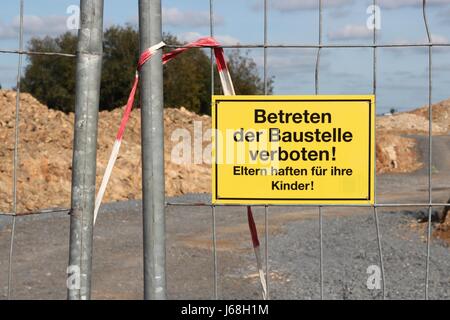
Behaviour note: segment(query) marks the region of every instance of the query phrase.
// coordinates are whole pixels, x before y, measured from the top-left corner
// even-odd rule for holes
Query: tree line
[[[134,76],[139,55],[139,33],[134,27],[128,26],[112,26],[105,30],[102,74],[100,96],[100,110],[111,110],[125,105]],[[166,107],[184,107],[197,113],[210,114],[211,88],[211,63],[209,50],[201,49],[193,49],[186,52],[164,66],[164,99]],[[23,92],[28,92],[48,107],[66,112],[73,112],[75,103],[75,94],[76,60],[70,58],[33,55],[28,57],[28,64],[25,69],[21,87]],[[259,73],[255,61],[249,57],[248,52],[243,53],[238,50],[231,50],[228,55],[228,64],[237,95],[264,94],[264,82]],[[69,32],[56,37],[32,38],[28,44],[28,50],[37,52],[42,51],[64,53],[75,53],[77,48],[77,36]],[[170,34],[163,34],[163,40],[167,43],[179,45],[185,44]],[[219,77],[215,70],[215,93],[221,93]],[[267,87],[269,95],[273,90],[273,78],[269,78]],[[164,47],[164,52],[170,51]]]

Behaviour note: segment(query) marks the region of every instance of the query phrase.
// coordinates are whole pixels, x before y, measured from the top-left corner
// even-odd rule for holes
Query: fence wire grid
[[[376,98],[377,90],[377,48],[408,48],[417,47],[428,48],[427,80],[428,84],[428,117],[429,121],[428,134],[428,155],[427,164],[428,186],[428,203],[377,203],[376,174],[375,179],[375,204],[369,207],[373,209],[374,226],[376,231],[379,260],[382,280],[382,297],[386,300],[386,281],[378,209],[393,207],[428,207],[426,246],[426,274],[424,286],[425,299],[429,298],[430,247],[432,228],[431,220],[433,207],[446,207],[447,203],[432,202],[432,155],[433,129],[432,106],[433,76],[432,72],[433,62],[433,47],[445,47],[450,48],[450,43],[433,43],[429,26],[427,12],[427,0],[422,0],[422,10],[423,22],[428,41],[420,43],[378,43],[377,38],[377,28],[373,27],[372,44],[328,44],[323,42],[323,0],[318,0],[318,13],[319,29],[317,43],[293,44],[269,44],[268,39],[268,22],[269,0],[263,0],[263,32],[264,36],[263,43],[256,43],[229,45],[221,46],[227,49],[248,49],[259,48],[263,49],[263,70],[264,94],[267,94],[269,80],[267,51],[272,48],[285,49],[289,48],[306,49],[316,49],[314,72],[314,94],[320,94],[320,61],[322,49],[336,49],[371,48],[373,52],[372,61],[372,92]],[[20,216],[60,213],[69,213],[70,209],[61,208],[53,209],[46,209],[22,213],[17,211],[17,203],[18,195],[17,188],[19,156],[19,136],[21,73],[23,62],[23,56],[41,55],[55,57],[76,58],[77,54],[53,52],[32,52],[24,49],[24,0],[18,0],[20,5],[18,50],[0,49],[0,54],[13,54],[18,56],[17,69],[15,112],[15,121],[13,163],[13,197],[12,212],[0,212],[0,216],[11,217],[10,244],[8,262],[7,299],[11,298],[14,253],[14,244],[16,233],[16,219]],[[211,208],[212,247],[214,275],[213,282],[213,299],[219,299],[218,286],[217,231],[216,224],[216,206],[231,206],[246,207],[246,203],[229,205],[214,205],[207,203],[192,203],[166,202],[166,207],[207,207]],[[319,262],[320,298],[324,300],[323,241],[323,207],[356,207],[361,205],[346,205],[281,205],[296,207],[313,207],[317,209],[319,228]],[[269,214],[270,206],[278,205],[251,205],[255,207],[264,207],[264,237],[265,241],[264,250],[265,272],[267,287],[267,297],[269,297],[270,279],[269,250],[270,244],[269,229],[270,225]],[[211,37],[215,36],[214,23],[214,0],[209,0],[209,28]],[[211,48],[211,96],[214,92],[214,68],[213,51]],[[183,46],[169,43],[165,46],[171,48],[178,48]],[[377,1],[373,0],[373,6],[377,7]]]

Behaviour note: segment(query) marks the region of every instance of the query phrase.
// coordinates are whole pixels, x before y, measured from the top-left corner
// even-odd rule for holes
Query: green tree
[[[249,51],[246,51],[243,56],[237,48],[228,55],[228,65],[233,83],[235,87],[236,94],[245,95],[264,94],[264,80],[260,76],[255,61],[249,57]],[[273,86],[274,78],[270,76],[267,80],[267,94],[273,94]]]
[[[209,113],[210,105],[210,90],[211,86],[210,77],[210,60],[203,49],[193,49],[185,52],[168,63],[164,65],[164,98],[166,106],[184,106],[188,109],[200,113]],[[175,36],[168,34],[164,36],[164,41],[171,44],[182,45]],[[164,48],[164,52],[170,51],[170,48]]]
[[[132,26],[112,26],[105,31],[104,38],[104,49],[100,101],[100,110],[109,110],[123,106],[126,102],[134,76],[139,50],[139,34]],[[211,91],[209,50],[201,49],[191,49],[164,66],[164,92],[165,106],[174,107],[183,106],[190,110],[200,113],[210,113],[210,91]],[[22,80],[23,92],[29,92],[42,102],[50,107],[67,112],[73,111],[75,100],[75,84],[76,66],[75,59],[35,55],[31,55]],[[229,57],[229,66],[236,90],[238,94],[256,94],[264,92],[264,85],[258,73],[257,66],[247,53],[243,56],[237,51],[233,51]],[[48,37],[31,39],[28,45],[29,51],[41,51],[67,53],[76,53],[77,36],[71,33],[67,33],[55,38]],[[183,45],[175,36],[166,33],[163,37],[167,44]],[[273,79],[269,79],[268,84],[268,93],[272,92]],[[216,72],[216,93],[220,92],[218,77]],[[164,48],[165,53],[171,49]]]
[[[76,61],[72,58],[38,55],[28,56],[29,62],[25,70],[25,74],[21,83],[21,90],[32,94],[37,99],[51,108],[59,109],[65,112],[73,111],[75,96],[75,83]],[[77,42],[77,37],[70,33],[66,33],[55,38],[47,37],[42,39],[36,38],[32,38],[27,46],[29,50],[35,52],[45,52],[72,53],[76,52]]]
[[[105,31],[104,37],[102,74],[100,98],[100,108],[110,110],[125,105],[127,101],[136,70],[136,66],[139,56],[139,40],[137,32],[130,26],[121,27],[119,26],[112,26]]]

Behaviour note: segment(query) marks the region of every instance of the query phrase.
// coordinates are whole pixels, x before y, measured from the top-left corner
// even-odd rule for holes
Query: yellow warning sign
[[[354,204],[369,205],[374,203],[374,150],[375,100],[373,95],[319,96],[213,96],[212,202],[216,204]]]

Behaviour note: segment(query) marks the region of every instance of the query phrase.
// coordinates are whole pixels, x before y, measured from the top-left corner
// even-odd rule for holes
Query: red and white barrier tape
[[[139,71],[146,62],[151,59],[155,52],[165,46],[164,42],[160,42],[143,52],[140,57],[135,78],[121,122],[103,178],[96,199],[94,214],[94,225],[96,220],[103,197],[119,152],[123,136],[134,102],[136,92],[139,81]],[[224,52],[219,43],[211,37],[205,37],[189,44],[184,47],[176,49],[163,55],[162,60],[164,64],[168,62],[187,50],[194,48],[208,47],[213,48],[216,60],[216,63],[219,74],[224,95],[235,95],[234,87],[231,78],[226,62]],[[251,235],[261,282],[263,299],[267,299],[267,288],[261,259],[260,248],[256,226],[251,207],[247,207],[248,222]]]
[[[134,81],[124,112],[116,138],[115,142],[114,142],[111,154],[96,198],[94,213],[94,224],[95,224],[100,206],[115,163],[117,159],[126,125],[129,119],[132,109],[134,102],[135,96],[139,81],[139,71],[142,66],[152,57],[157,50],[165,46],[165,42],[161,42],[146,50],[141,56],[139,62]]]
[[[264,300],[268,299],[267,298],[267,286],[266,281],[265,274],[263,270],[262,263],[260,248],[260,242],[259,242],[257,230],[252,211],[250,206],[248,206],[247,209],[247,215],[249,227],[252,239],[252,242],[257,262],[258,271],[259,273],[260,281],[262,288],[262,295]],[[266,232],[268,232],[267,229]]]

